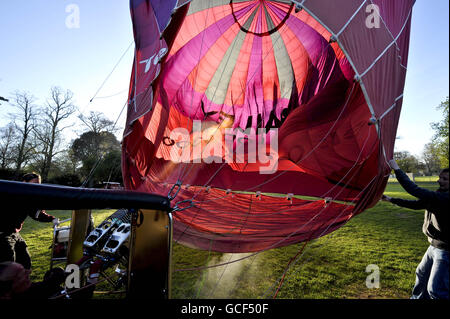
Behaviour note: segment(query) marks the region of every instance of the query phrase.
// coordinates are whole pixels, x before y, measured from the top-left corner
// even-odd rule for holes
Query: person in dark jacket
[[[25,220],[28,216],[37,221],[42,222],[51,222],[55,225],[59,224],[59,220],[53,216],[46,213],[42,210],[25,210],[23,211],[14,211],[7,214],[2,214],[2,217],[0,221],[0,262],[9,261],[16,262],[22,264],[25,269],[31,269],[31,258],[25,240],[20,236],[20,231]],[[40,175],[33,173],[23,175],[22,182],[33,183],[40,183],[41,181]]]
[[[400,169],[395,160],[390,160],[389,165],[394,171],[398,181],[407,192],[419,200],[408,200],[393,198],[383,195],[383,200],[388,201],[399,206],[411,209],[426,209],[424,219],[423,232],[428,238],[430,245],[422,259],[416,270],[416,281],[412,293],[411,299],[449,299],[449,210],[450,206],[449,195],[449,172],[448,168],[443,170],[438,177],[439,189],[436,191],[432,191],[419,187],[409,179],[409,177]]]

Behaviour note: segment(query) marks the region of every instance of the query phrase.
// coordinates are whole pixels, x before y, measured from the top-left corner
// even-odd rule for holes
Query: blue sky
[[[128,0],[81,0],[77,1],[31,0],[27,1],[0,1],[0,96],[10,97],[15,90],[26,90],[38,98],[38,103],[42,103],[49,95],[50,86],[56,85],[69,89],[74,93],[76,103],[82,112],[86,113],[90,110],[102,111],[113,121],[117,120],[127,97],[133,54],[133,39]],[[449,0],[417,0],[413,12],[409,59],[402,111],[399,124],[396,150],[407,150],[419,156],[424,146],[434,135],[429,123],[439,121],[443,115],[436,108],[449,94]],[[79,28],[68,28],[66,22],[75,11],[65,12],[74,3],[79,9]],[[0,126],[6,125],[5,115],[9,112],[7,103],[0,105]],[[92,103],[88,102],[95,94],[124,53],[123,58],[98,94]],[[119,125],[123,127],[124,113],[119,119]],[[67,131],[69,141],[76,134]],[[71,129],[76,131],[77,127]]]
[[[128,1],[94,0],[70,1],[33,0],[29,1],[0,1],[0,38],[2,42],[0,52],[0,96],[10,96],[15,90],[26,90],[38,98],[41,103],[49,96],[50,86],[57,85],[73,91],[76,104],[85,115],[89,110],[102,111],[113,121],[117,119],[127,98],[134,49],[132,29]],[[73,15],[74,11],[66,12],[66,7],[75,3],[79,9],[79,28],[67,28],[66,21]],[[124,53],[127,52],[91,104],[90,101]],[[5,102],[0,107],[0,117],[4,117],[7,111]],[[124,115],[118,122],[123,127]],[[109,95],[116,95],[111,98],[101,98]],[[71,138],[76,135],[66,131]],[[4,120],[0,125],[5,125]]]

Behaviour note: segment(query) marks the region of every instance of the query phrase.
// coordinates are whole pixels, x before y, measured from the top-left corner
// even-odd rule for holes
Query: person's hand
[[[21,265],[15,262],[7,262],[3,263],[4,267],[5,267],[0,275],[0,281],[5,282],[11,282],[9,290],[5,293],[2,294],[7,298],[12,294],[25,292],[31,285],[31,282],[29,276],[32,270],[26,269]]]
[[[382,195],[381,200],[384,201],[391,202],[391,200],[392,198],[386,195]]]
[[[54,227],[58,226],[60,222],[58,218],[54,218],[52,221]]]
[[[389,162],[389,167],[390,165],[391,169],[395,170],[399,169],[399,167],[395,160],[393,159],[392,158]]]

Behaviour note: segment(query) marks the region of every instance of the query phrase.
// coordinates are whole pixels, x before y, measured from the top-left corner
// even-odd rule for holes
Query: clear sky
[[[0,1],[0,95],[6,97],[17,90],[26,90],[33,94],[41,104],[48,98],[51,86],[56,85],[73,92],[76,104],[82,113],[86,114],[91,110],[104,112],[110,120],[116,121],[126,101],[133,58],[134,42],[128,0],[81,0],[77,1],[31,0],[29,1]],[[97,95],[93,102],[89,102],[116,65],[123,53],[127,52],[123,58]],[[78,27],[73,19],[75,11],[71,9],[71,4],[77,5],[79,12],[79,23]],[[7,113],[7,103],[0,105],[0,118]],[[124,127],[124,113],[119,121],[119,126]],[[111,95],[116,95],[110,98],[103,98]],[[81,129],[75,125],[74,130]],[[5,125],[4,120],[0,125]]]
[[[49,95],[50,87],[56,85],[69,89],[74,93],[76,103],[85,115],[90,110],[102,111],[113,121],[117,120],[127,98],[133,55],[133,37],[128,0],[31,0],[27,1],[0,1],[0,96],[9,97],[15,90],[26,90],[38,98],[38,103],[42,103]],[[430,141],[433,133],[429,123],[439,121],[442,117],[441,112],[435,109],[449,94],[449,0],[417,0],[413,11],[409,58],[403,106],[399,124],[396,151],[405,150],[419,156],[425,144]],[[8,112],[8,104],[2,102],[0,109],[0,127],[7,123],[5,116]],[[96,93],[124,53],[122,60],[91,103],[89,101]],[[123,128],[124,122],[123,112],[118,124]],[[79,8],[79,21],[72,19]],[[78,130],[76,125],[72,130]],[[75,12],[72,5],[76,5]]]

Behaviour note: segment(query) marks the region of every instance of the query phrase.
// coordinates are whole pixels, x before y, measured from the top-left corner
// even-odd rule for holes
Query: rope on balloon
[[[370,135],[370,130],[369,133],[367,137],[364,145],[359,155],[359,157],[360,157],[367,142],[368,142]],[[356,170],[351,177],[350,177],[346,183],[346,185],[348,185],[352,179],[356,176],[357,172]],[[344,187],[336,194],[335,198],[330,199],[333,201],[336,198],[344,191],[345,187]],[[345,176],[341,179],[342,182],[353,169],[356,165],[355,163],[354,166],[351,168],[349,170]],[[274,244],[271,248],[275,247],[277,245],[285,240],[286,239],[284,239]],[[322,210],[315,216],[311,219],[315,219],[326,207],[325,205]],[[305,226],[308,225],[311,221],[310,219],[305,225]],[[332,190],[330,188],[327,193],[323,194],[325,195]],[[361,192],[355,197],[356,198],[357,198]],[[291,235],[286,238],[293,236]],[[355,200],[352,201],[355,202]]]
[[[353,85],[348,97],[341,111],[336,119],[333,124],[322,138],[315,146],[314,148],[309,151],[306,155],[296,162],[291,162],[289,168],[293,168],[296,165],[298,165],[312,154],[326,139],[331,133],[344,112],[353,93],[356,84],[354,82]],[[285,174],[286,174],[287,170],[284,170],[284,171],[260,184],[253,186],[250,188],[245,189],[244,192],[253,190],[254,189],[258,188],[276,179]],[[340,183],[337,183],[332,189],[338,185]],[[195,199],[195,195],[191,200]],[[325,197],[323,194],[322,196],[318,196],[321,197]],[[225,164],[224,162],[221,167]],[[203,187],[206,187],[206,183],[205,186]]]
[[[218,173],[225,165],[225,163],[222,163],[222,164],[216,171],[212,176],[203,186],[203,188],[207,186]],[[275,45],[281,38],[281,36],[276,39],[275,43],[272,43],[272,50],[269,50],[266,54],[261,61],[260,68],[265,59],[269,56],[270,52],[274,50]],[[207,142],[206,146],[207,145],[211,142],[215,134],[221,127],[225,119],[223,119],[218,126],[215,131],[211,136],[211,137]],[[189,169],[188,173],[184,174],[183,178],[179,177],[178,181],[182,182],[182,180],[185,176],[189,174],[193,167],[193,164]],[[196,198],[201,191],[201,187],[194,195],[191,199],[191,202]],[[243,87],[238,97],[236,98],[239,98],[244,94],[245,88]],[[250,80],[257,74],[257,69],[255,69],[254,73],[251,75]],[[229,63],[231,55],[229,55],[226,62],[225,67]],[[192,224],[193,220],[196,218],[197,214],[195,216],[194,215],[190,224]],[[213,99],[217,92],[217,87],[214,92]],[[198,105],[195,114],[197,113],[200,107]],[[184,230],[183,232],[183,233],[180,237],[176,242],[177,243],[184,233]],[[282,28],[286,28],[286,25],[283,25]],[[233,42],[233,46],[234,46],[236,42],[237,41]],[[187,163],[183,171],[184,172],[186,167],[187,167]],[[186,231],[190,226],[189,226],[185,230]],[[222,76],[224,74],[221,74],[221,78]]]
[[[200,62],[201,58],[201,53],[203,49],[204,41],[206,33],[206,32],[202,31],[202,38],[198,57],[197,62],[197,66]],[[186,165],[180,165],[180,172],[178,178],[180,182],[183,174],[184,174],[187,167],[187,163]],[[209,7],[206,15],[205,22],[204,26],[202,30],[206,30],[206,27],[209,15],[210,9],[213,7]],[[198,67],[196,70],[196,74],[195,74],[192,87],[195,88],[196,82],[197,84],[198,74]],[[191,108],[193,108],[194,95],[192,95],[191,98]],[[180,89],[181,89],[182,85],[180,85],[180,87],[177,91],[177,92],[174,96],[174,99]],[[191,120],[190,117],[186,117],[188,118],[188,122]],[[198,112],[198,107],[197,109],[194,115]],[[168,104],[171,105],[173,100]],[[188,81],[186,77],[185,82]]]
[[[211,266],[203,267],[199,267],[189,270],[198,270],[226,265],[239,261],[240,261],[247,258],[254,257],[253,262],[258,254],[260,253],[271,249],[277,245],[277,243],[273,245],[273,246],[266,249],[242,258],[238,259],[234,261],[222,264]],[[300,229],[302,228],[308,224],[319,215],[323,212],[326,207],[325,206],[322,210],[307,223],[300,227]],[[366,186],[356,197],[357,197],[367,189],[367,188],[373,181],[376,177],[376,175]],[[300,230],[298,228],[297,231],[288,236],[284,239],[279,242],[281,242],[292,236]],[[342,210],[340,214],[336,217],[334,221],[341,216],[348,207],[346,209]],[[324,234],[333,223],[332,223],[322,232],[320,236]],[[351,178],[348,182],[349,183],[356,175],[356,171]],[[366,144],[369,139],[370,134],[370,130],[365,143]],[[363,150],[365,146],[364,144],[363,148]],[[339,191],[342,192],[343,190]]]
[[[309,240],[307,240],[300,249],[297,253],[289,262],[286,268],[281,277],[278,281],[278,288],[273,298],[275,299],[277,295],[279,290],[280,290],[286,274],[289,269],[296,264],[299,258],[305,253],[304,249]],[[329,224],[327,228],[317,237],[323,236],[334,223],[349,207],[344,208],[340,214],[334,218],[333,222]],[[359,197],[375,179],[375,176],[366,186],[356,197]],[[275,284],[265,292],[262,298],[266,296],[268,291],[274,289]],[[256,255],[250,256],[248,257],[254,257],[250,264],[250,267],[256,259]],[[326,238],[326,243],[333,237],[335,233]],[[349,217],[343,224],[343,227],[350,219]],[[307,259],[309,260],[303,261],[304,263],[311,259]],[[297,268],[296,272],[299,270]],[[322,225],[326,222],[326,220]],[[237,281],[235,285],[237,285]]]
[[[275,299],[284,281],[285,276],[291,267],[295,266],[295,265],[300,258],[299,257],[303,256],[305,252],[304,249],[306,247],[302,247],[298,253],[291,259],[278,282],[279,282],[279,284],[275,294],[273,297]],[[320,237],[325,233],[326,233],[331,226],[348,208],[348,207],[344,209],[343,209],[339,215],[335,218],[333,222],[328,225],[328,227],[318,236]],[[362,192],[366,190],[369,185],[374,181],[376,177],[374,177],[370,183],[361,191],[359,195],[363,193]],[[330,236],[326,238],[325,243],[327,243],[335,234],[336,233],[331,233]],[[263,299],[266,294],[267,294],[268,290],[272,290],[274,286],[270,287],[263,296]],[[344,221],[343,226],[349,221],[350,221],[351,217]],[[303,260],[303,264],[304,264],[310,260],[312,258],[310,258],[306,260]],[[293,273],[295,274],[299,269],[298,269]]]
[[[134,43],[134,41],[133,40],[123,53],[110,72],[89,102],[80,112],[81,115],[82,113],[87,106],[95,99],[97,95],[103,87],[112,74],[120,63],[128,51]],[[95,171],[98,167],[100,163],[104,160],[104,154],[101,154],[101,155],[96,161],[90,171],[88,175],[81,185],[81,188],[85,187],[88,182],[93,175]],[[128,102],[128,98],[127,100],[122,107],[122,108],[112,127],[113,131],[114,130],[125,108]],[[119,94],[123,92],[118,93]]]
[[[217,173],[213,175],[212,178],[210,178],[210,180],[203,186],[207,187],[206,186],[212,179],[213,177],[214,179],[214,176],[218,173],[216,172]],[[191,199],[195,199],[195,198],[198,194],[197,192],[197,194]],[[197,109],[198,111],[198,108]],[[336,121],[335,122],[336,124]],[[209,144],[209,141],[208,142]]]
[[[205,186],[213,179],[220,169],[224,167],[225,163],[223,163],[212,177],[207,181],[203,187],[207,187]],[[200,187],[199,189],[194,195],[191,199],[191,201],[196,198],[201,191],[202,190]],[[335,120],[335,122],[332,127],[327,134],[330,134],[331,131],[337,121],[338,121],[344,110],[342,110],[340,115],[339,115],[338,119]],[[268,51],[266,55],[264,57],[261,62],[261,66],[264,61],[269,55],[270,51]],[[183,233],[180,237],[176,242],[178,242],[181,238],[185,232],[190,226],[186,226],[188,227],[183,231]],[[326,49],[330,46],[330,42],[326,47],[322,47],[322,55],[325,49]],[[257,73],[256,69],[250,79],[252,79]],[[218,127],[217,126],[216,131],[220,128],[223,122],[223,120]],[[350,97],[353,91],[355,85],[354,85],[351,92],[348,97]],[[244,87],[241,91],[240,96],[244,93]],[[273,50],[276,43],[273,43],[272,47],[272,51]],[[191,224],[196,217],[196,214],[192,219]],[[281,36],[276,39],[278,42],[281,38]],[[318,144],[320,144],[325,140],[325,136],[320,143]],[[212,138],[207,142],[208,145]],[[191,166],[191,167],[188,173],[189,173],[193,166]],[[284,24],[282,28],[286,27]],[[348,101],[347,99],[346,104],[347,106]],[[251,188],[247,190],[254,189],[252,188]],[[318,145],[316,145],[317,149]],[[298,160],[297,165],[299,161]],[[228,60],[227,63],[228,65]],[[197,109],[198,111],[198,106]]]
[[[361,88],[364,95],[369,108],[375,121],[374,123],[378,133],[382,150],[386,161],[387,162],[385,147],[383,143],[383,139],[381,137],[381,130],[379,127],[381,119],[376,119],[376,115],[369,96],[366,89],[362,78],[375,64],[382,56],[386,53],[387,49],[395,43],[398,51],[400,50],[397,44],[397,39],[399,38],[407,24],[410,19],[412,11],[412,6],[404,23],[401,29],[395,39],[388,27],[381,14],[378,14],[385,28],[392,38],[394,40],[386,48],[373,62],[363,73],[359,73],[354,63],[340,41],[339,40],[338,35],[340,35],[348,25],[349,21],[345,24],[343,28],[336,34],[325,24],[309,9],[305,6],[302,5],[301,7],[332,34],[333,40],[336,41],[347,58],[348,61],[352,67],[356,75],[355,77],[360,83]],[[406,68],[401,62],[401,57],[398,55],[400,66],[406,69]],[[354,18],[356,14],[360,9],[359,7],[356,12],[351,17],[350,21]],[[297,3],[298,1],[293,0],[291,1]],[[395,101],[401,97],[396,97]],[[373,6],[372,0],[370,2]],[[396,104],[394,102],[394,107]]]
[[[348,173],[354,168],[352,167],[346,175],[348,175]],[[366,144],[368,140],[367,138],[365,144]],[[354,166],[357,162],[359,161],[355,161],[355,162]],[[327,192],[329,192],[333,189],[331,189]],[[363,150],[365,146],[366,145],[364,145]],[[344,178],[347,176],[342,177]],[[310,219],[312,220],[315,218]],[[247,256],[249,257],[253,256],[251,255],[252,256]],[[309,224],[308,222],[307,224]],[[304,226],[306,226],[305,224]],[[370,131],[369,132],[370,134]]]
[[[315,147],[313,150],[301,159],[295,163],[291,163],[291,168],[295,165],[297,165],[306,158],[312,153],[314,152],[316,148],[320,146],[326,138],[331,132],[337,122],[340,118],[343,113],[352,94],[355,86],[355,82],[346,102],[344,107],[338,117],[333,124],[333,125],[330,129],[322,139]],[[285,173],[287,171],[284,171],[275,177],[264,183],[262,183],[251,188],[249,188],[243,191],[249,191],[253,189],[261,186],[277,178]],[[202,188],[199,188],[199,189],[196,194],[195,193],[191,200],[195,199],[200,192],[201,192]],[[226,163],[222,163],[218,170],[222,169]],[[207,184],[212,180],[210,178],[205,185],[202,187],[205,188]],[[222,125],[223,121],[222,121],[219,126],[216,130],[220,129],[221,124]],[[269,55],[269,51],[268,54],[264,57],[263,61]],[[256,74],[256,70],[255,72],[251,78],[253,78]],[[325,47],[322,47],[322,53],[325,49]],[[207,146],[211,140],[211,139],[207,142]],[[280,37],[276,40],[278,40],[282,37]],[[243,94],[243,91],[241,91],[241,94]],[[328,43],[329,47],[330,43]],[[190,169],[192,169],[192,165]]]
[[[196,196],[196,195],[193,197],[193,200]],[[253,187],[256,188],[258,186]],[[317,144],[316,147],[318,147]],[[309,152],[312,153],[312,152],[313,151]],[[336,121],[335,122],[336,124]],[[308,153],[308,155],[309,155],[309,154]],[[267,182],[268,182],[268,181],[267,180]],[[205,186],[206,186],[206,185],[205,184]]]
[[[354,83],[351,90],[349,95],[340,113],[336,119],[333,124],[321,140],[311,151],[298,161],[294,164],[295,163],[290,163],[291,166],[297,165],[308,157],[322,144],[332,131],[336,124],[340,119],[349,102],[354,90],[356,84]],[[283,171],[276,176],[272,178],[265,182],[247,189],[243,191],[249,191],[265,184],[272,181],[286,173],[286,171]],[[327,192],[320,197],[324,197],[337,187],[340,183],[347,175],[348,173]],[[205,183],[204,187],[214,178],[220,169],[224,167],[225,163],[222,164],[213,176]],[[176,242],[178,242],[184,234],[185,231],[189,228],[196,216],[196,214],[187,227],[183,232]],[[191,199],[192,203],[193,201],[201,192],[201,187],[194,195]],[[358,157],[350,170],[354,168],[357,163],[359,156]],[[208,201],[213,201],[218,200],[221,198],[213,200]]]
[[[274,248],[280,244],[296,234],[320,215],[326,208],[325,205],[321,210],[306,223],[302,225],[297,229],[289,235],[285,237],[279,241],[273,244],[268,248],[257,252],[249,256],[244,257],[231,262],[232,263],[251,257],[260,253],[267,250]],[[174,269],[174,272],[185,271],[201,270],[225,265],[226,263],[219,264],[205,267],[198,267],[182,269]],[[376,176],[371,180],[372,181],[365,186],[359,193],[355,198],[356,198],[365,191],[365,190],[376,177]],[[356,176],[356,171],[346,183],[347,186],[352,179]],[[336,197],[340,195],[343,192],[344,188],[343,188],[337,193]],[[366,143],[369,139],[370,135],[370,129],[368,135],[366,139]],[[352,170],[351,168],[347,174]],[[363,152],[361,150],[360,154]]]
[[[260,68],[263,64],[263,63],[270,54],[270,53],[274,51],[275,46],[282,37],[280,36],[279,36],[272,45],[272,46],[271,50],[268,50],[266,54],[262,59],[259,66]],[[215,134],[221,127],[225,119],[223,119],[215,130],[211,137],[207,142],[206,145],[208,145],[212,140]],[[236,98],[236,100],[240,98],[244,93],[245,91],[245,86],[242,86],[240,93]],[[257,73],[257,69],[255,69],[255,70],[249,79],[250,80],[252,80],[258,72]],[[230,54],[227,59],[225,66],[227,66],[230,60],[231,54]],[[198,110],[200,109],[201,105],[197,105],[196,111],[195,111],[194,115],[197,114]],[[212,99],[216,96],[217,90],[218,88],[216,87],[213,95],[211,99]],[[189,172],[182,176],[184,177],[189,174],[192,169],[192,164],[188,171]],[[281,29],[286,28],[288,27],[284,24],[281,28]],[[233,42],[233,47],[231,48],[234,48],[236,41]],[[259,123],[260,125],[263,119],[262,120],[262,117]],[[221,79],[223,74],[222,72],[220,79]],[[178,180],[182,180],[181,176]],[[322,53],[324,49],[325,48],[322,48]],[[221,165],[224,166],[225,162]],[[174,99],[175,97],[177,95],[174,95]],[[206,184],[203,186],[206,187]],[[187,165],[186,163],[185,168]]]
[[[246,257],[244,258],[248,258],[253,256],[255,255],[251,255]],[[239,259],[234,262],[239,261],[243,259]],[[315,218],[310,219],[312,220]],[[357,163],[357,161],[354,162]],[[352,169],[348,170],[351,171],[351,170]],[[343,213],[342,211],[341,215]],[[331,191],[330,189],[329,191]],[[370,134],[370,131],[369,132]],[[336,188],[336,185],[335,186]]]
[[[82,114],[85,108],[96,98],[105,98],[103,97],[97,97],[97,96],[100,91],[104,86],[109,78],[110,78],[112,74],[120,63],[128,51],[134,43],[134,40],[133,40],[126,49],[123,53],[110,72],[106,77],[100,86],[97,90],[95,94],[93,95],[89,101],[80,112],[80,114]],[[123,92],[118,93],[119,94]]]
[[[248,258],[253,257],[250,267],[255,260],[257,255],[261,253],[269,250],[274,247],[270,247],[263,250],[230,262],[214,265],[213,266],[199,267],[183,270],[175,270],[175,271],[198,270],[202,270],[210,268],[222,266],[226,266],[232,263],[236,262],[241,261]],[[301,257],[304,253],[297,253],[294,259],[294,263],[290,262],[284,272],[281,278],[284,278],[286,273],[290,267],[294,266],[297,262],[299,257]],[[319,237],[326,233],[326,232],[334,223],[349,207],[342,210],[340,214],[334,218],[333,222],[329,224],[327,228],[323,230]],[[371,183],[376,179],[376,175],[361,191],[356,197],[363,193]],[[326,207],[325,207],[315,216],[310,220],[307,224],[313,219],[315,219],[318,215],[322,213]],[[278,281],[279,283],[278,290],[281,288],[282,282],[280,278]],[[268,290],[273,290],[274,285],[268,289],[264,295],[265,296]],[[343,224],[344,226],[350,219],[349,217]],[[332,239],[333,234],[327,238],[327,242],[331,237]],[[304,251],[304,247],[300,249]],[[306,225],[304,225],[299,228],[302,228]],[[300,231],[298,228],[296,232]],[[292,234],[288,236],[289,238]],[[306,245],[308,241],[304,244]],[[354,174],[352,178],[355,176]],[[237,285],[237,281],[235,285]]]
[[[105,99],[113,97],[119,95],[128,91],[128,89],[124,89],[126,90],[122,90],[118,92],[105,96],[96,97],[96,99]]]

